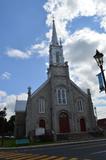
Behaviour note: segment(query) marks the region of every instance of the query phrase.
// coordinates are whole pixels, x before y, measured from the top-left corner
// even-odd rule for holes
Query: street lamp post
[[[96,54],[94,55],[94,59],[95,59],[101,71],[102,76],[103,78],[104,86],[105,94],[106,92],[106,82],[104,73],[103,64],[103,57],[104,55],[97,50],[96,49]]]

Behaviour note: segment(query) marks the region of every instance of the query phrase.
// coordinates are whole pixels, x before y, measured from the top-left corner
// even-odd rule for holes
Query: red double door
[[[69,133],[70,131],[69,118],[68,114],[64,112],[62,112],[59,117],[59,121],[60,133]],[[85,132],[86,130],[86,126],[84,118],[81,118],[80,121],[80,128],[81,132]]]
[[[59,123],[60,133],[69,133],[70,131],[69,121],[69,117],[67,113],[63,112],[62,112],[59,117]]]

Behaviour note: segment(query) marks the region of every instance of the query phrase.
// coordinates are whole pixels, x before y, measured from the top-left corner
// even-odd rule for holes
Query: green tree
[[[13,136],[14,135],[14,131],[15,121],[15,115],[12,115],[9,120],[8,123],[8,132],[9,136]]]
[[[1,142],[1,146],[3,146],[4,141],[4,137],[7,130],[7,119],[5,118],[6,116],[6,108],[5,107],[1,110],[0,111],[0,135],[2,138]]]

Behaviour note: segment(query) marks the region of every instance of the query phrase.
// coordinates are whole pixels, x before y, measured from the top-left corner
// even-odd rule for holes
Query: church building
[[[44,128],[45,130],[49,130],[53,132],[56,136],[60,134],[67,134],[86,133],[93,130],[96,126],[96,121],[94,113],[92,100],[91,98],[90,89],[87,89],[87,92],[85,92],[80,88],[70,79],[69,74],[69,69],[68,62],[65,62],[64,59],[63,48],[61,42],[58,41],[55,24],[55,21],[53,20],[52,36],[51,41],[49,48],[49,66],[47,74],[48,77],[46,81],[36,90],[32,93],[31,94],[31,89],[29,86],[28,91],[28,97],[27,102],[19,102],[17,99],[15,110],[16,114],[15,133],[16,137],[22,137],[26,136],[27,137],[31,134],[35,134],[37,129],[40,128]]]

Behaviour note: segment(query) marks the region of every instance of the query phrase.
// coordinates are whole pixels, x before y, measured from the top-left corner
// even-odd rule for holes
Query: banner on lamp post
[[[99,86],[100,92],[104,91],[105,89],[103,78],[103,76],[101,72],[98,74],[97,75],[99,83]]]

